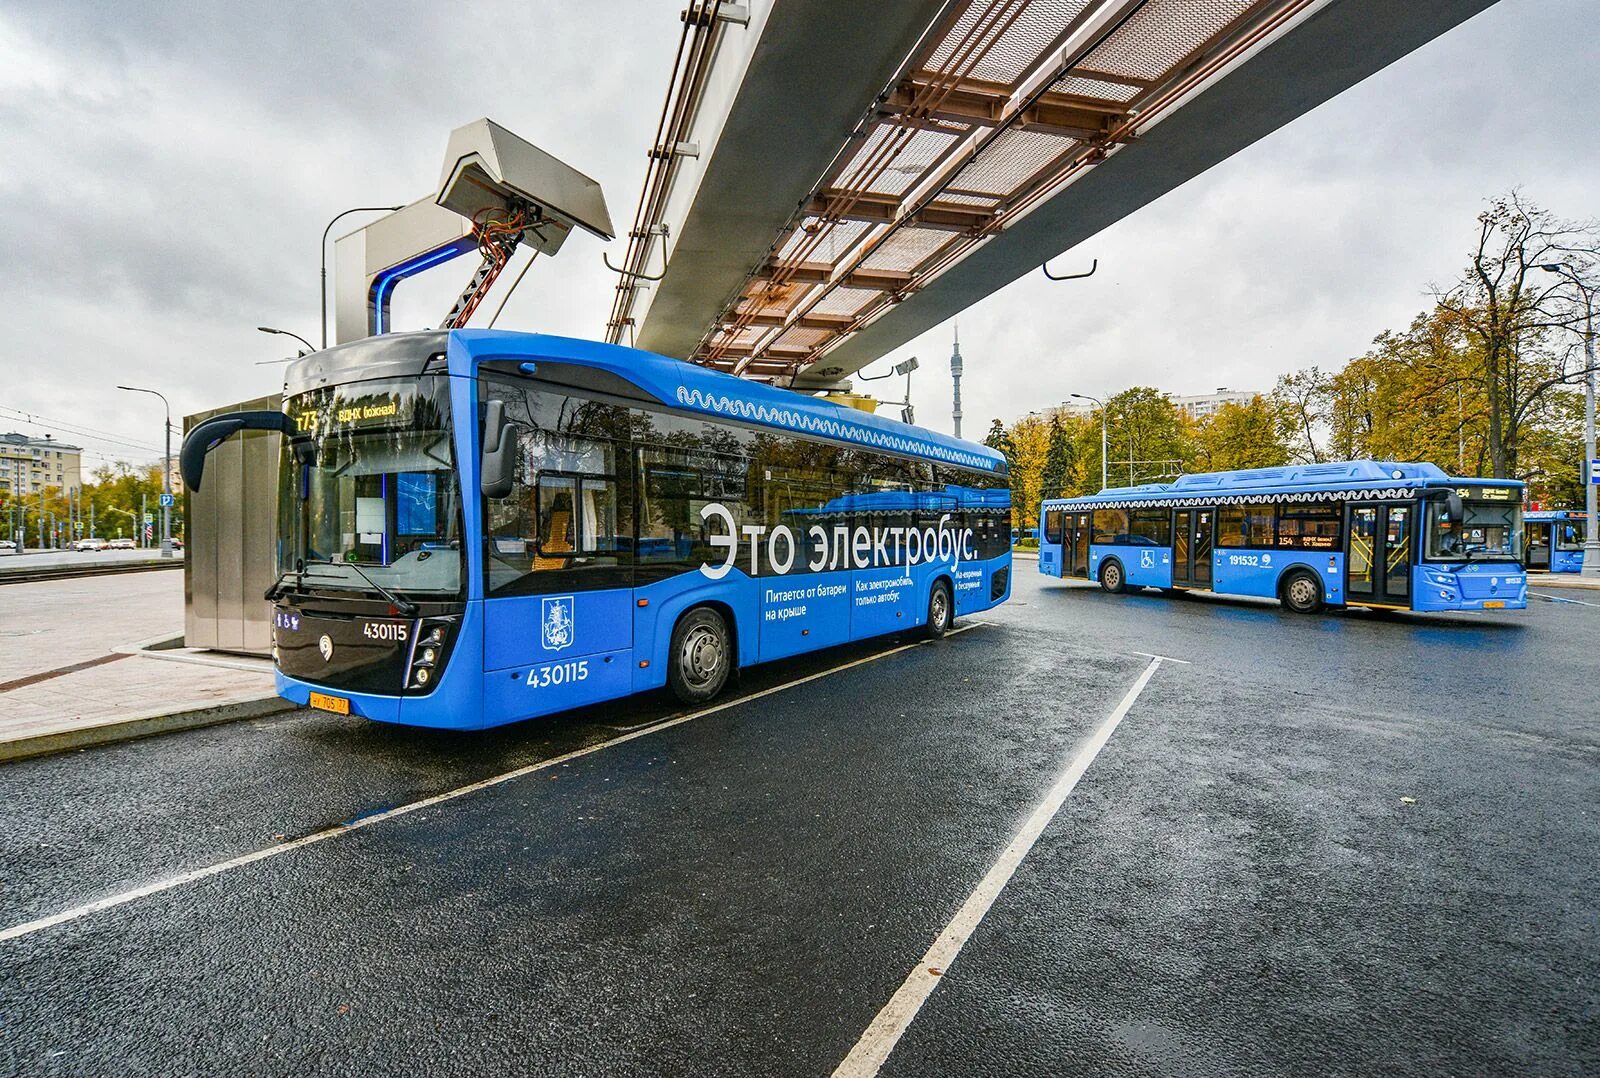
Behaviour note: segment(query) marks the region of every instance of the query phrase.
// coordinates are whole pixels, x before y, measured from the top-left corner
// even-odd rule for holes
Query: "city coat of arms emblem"
[[[570,647],[574,641],[574,600],[572,596],[547,597],[542,600],[541,639],[544,650],[559,651]]]

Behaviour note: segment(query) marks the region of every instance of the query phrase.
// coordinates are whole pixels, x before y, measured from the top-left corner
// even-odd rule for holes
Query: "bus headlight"
[[[407,669],[407,688],[422,689],[431,684],[437,672],[436,668],[442,658],[450,628],[449,623],[444,621],[424,621],[419,624],[417,639]]]

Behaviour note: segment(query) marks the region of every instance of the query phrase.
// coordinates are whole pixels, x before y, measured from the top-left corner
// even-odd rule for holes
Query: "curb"
[[[150,713],[84,727],[0,741],[0,763],[148,737],[265,716],[296,709],[296,705],[273,694],[219,705],[172,713]]]
[[[1600,591],[1600,583],[1590,582],[1579,579],[1568,580],[1542,577],[1536,578],[1529,573],[1528,582],[1529,587],[1592,591]]]

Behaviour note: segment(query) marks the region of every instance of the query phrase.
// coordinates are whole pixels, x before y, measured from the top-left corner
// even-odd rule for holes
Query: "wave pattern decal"
[[[1336,491],[1318,491],[1275,494],[1225,495],[1185,497],[1163,497],[1108,500],[1089,498],[1063,501],[1053,500],[1045,502],[1046,507],[1079,510],[1134,508],[1181,508],[1286,502],[1295,503],[1359,500],[1399,500],[1416,497],[1417,488],[1368,488]]]
[[[920,457],[930,457],[949,463],[988,472],[996,471],[995,461],[983,456],[924,441],[818,416],[796,409],[773,407],[743,399],[679,386],[676,393],[678,402],[688,408],[874,447]]]

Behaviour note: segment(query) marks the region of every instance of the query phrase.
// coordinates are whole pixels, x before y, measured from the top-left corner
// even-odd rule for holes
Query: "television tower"
[[[950,364],[953,386],[953,432],[956,437],[961,437],[962,408],[961,403],[961,380],[963,372],[963,361],[959,348],[959,327],[957,322],[954,327],[954,341]]]

